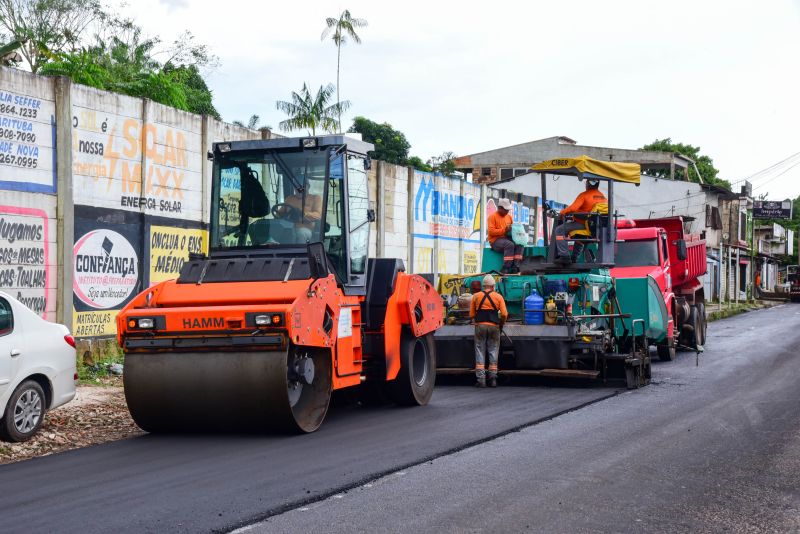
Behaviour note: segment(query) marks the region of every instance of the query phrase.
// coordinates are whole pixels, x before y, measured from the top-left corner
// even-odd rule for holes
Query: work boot
[[[475,387],[480,388],[486,388],[486,379],[484,378],[479,378],[476,380]]]
[[[488,387],[492,388],[496,388],[497,386],[497,380],[496,376],[491,376],[489,379],[488,383]]]

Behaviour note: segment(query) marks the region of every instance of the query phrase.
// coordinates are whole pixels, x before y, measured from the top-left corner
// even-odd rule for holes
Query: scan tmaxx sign
[[[756,219],[792,219],[792,200],[776,201],[763,201],[759,200],[754,202],[753,211],[753,217]]]

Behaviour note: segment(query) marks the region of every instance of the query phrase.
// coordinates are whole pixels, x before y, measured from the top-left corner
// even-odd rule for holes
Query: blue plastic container
[[[529,296],[525,298],[523,305],[524,313],[523,317],[524,319],[524,324],[529,325],[539,325],[544,323],[544,312],[540,311],[527,311],[530,310],[544,310],[544,299],[534,290]]]
[[[559,292],[567,292],[567,281],[562,279],[556,279],[552,280],[545,280],[544,285],[545,292],[545,296],[555,296]]]

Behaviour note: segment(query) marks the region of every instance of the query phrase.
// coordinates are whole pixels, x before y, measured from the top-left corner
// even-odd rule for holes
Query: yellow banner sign
[[[116,335],[116,317],[119,310],[103,310],[101,311],[89,311],[83,312],[73,311],[73,335],[78,338],[97,337],[106,337]]]
[[[184,263],[189,257],[189,253],[207,253],[208,247],[208,232],[200,229],[186,229],[163,226],[150,226],[150,285],[177,278]]]

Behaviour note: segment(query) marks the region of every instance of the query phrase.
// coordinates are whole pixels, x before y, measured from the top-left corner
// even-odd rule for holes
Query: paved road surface
[[[390,472],[446,453],[615,394],[612,388],[502,388],[478,391],[471,385],[438,387],[429,405],[421,408],[360,408],[346,404],[332,411],[319,432],[305,436],[146,436],[0,467],[0,532],[197,532],[229,529],[331,494],[344,487],[352,487]]]
[[[751,313],[709,325],[708,350],[696,369],[693,354],[681,353],[677,362],[656,365],[652,387],[626,393],[494,440],[379,479],[349,492],[274,517],[243,530],[254,532],[383,532],[482,531],[505,532],[800,532],[800,305],[786,305]]]

